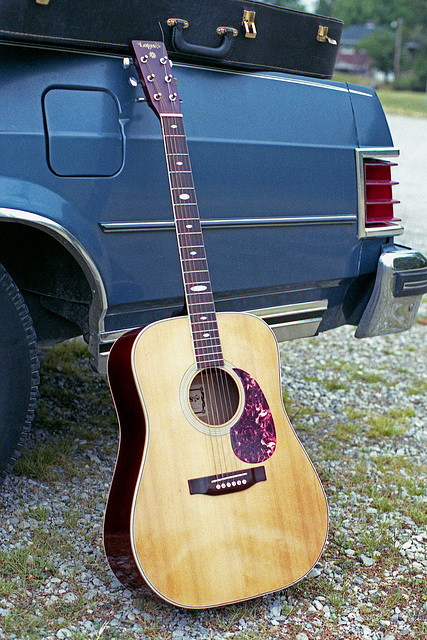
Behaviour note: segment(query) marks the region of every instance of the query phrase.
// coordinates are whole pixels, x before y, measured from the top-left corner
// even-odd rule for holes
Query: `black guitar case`
[[[235,69],[279,71],[325,78],[332,77],[343,22],[335,19],[294,11],[259,2],[237,0],[0,0],[0,40],[97,50],[128,54],[131,40],[163,40],[173,60]]]

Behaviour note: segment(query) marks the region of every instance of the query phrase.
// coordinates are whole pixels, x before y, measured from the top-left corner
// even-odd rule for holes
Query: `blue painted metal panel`
[[[121,170],[124,160],[124,139],[119,120],[119,106],[114,96],[105,90],[54,87],[47,90],[43,98],[43,111],[45,121],[48,163],[52,172],[62,177],[106,177],[115,175]]]
[[[393,143],[387,121],[379,100],[375,92],[371,89],[350,84],[348,85],[353,108],[357,134],[358,146],[363,147],[377,146],[382,147],[392,147]]]
[[[226,72],[175,65],[201,215],[205,222],[245,219],[253,224],[206,227],[205,237],[214,290],[224,308],[238,308],[240,297],[262,291],[267,295],[307,288],[311,282],[324,283],[355,277],[360,271],[361,245],[357,238],[357,196],[354,149],[361,141],[369,147],[389,143],[384,127],[378,130],[363,121],[361,110],[378,117],[375,94],[350,92],[345,85],[278,74],[270,75]],[[134,101],[142,92],[127,83],[132,71],[124,71],[119,57],[1,47],[0,52],[0,75],[2,79],[0,125],[0,206],[35,212],[61,224],[83,244],[103,277],[111,312],[110,329],[121,326],[120,315],[124,307],[147,308],[175,307],[183,296],[174,232],[166,227],[172,218],[159,121],[146,104]],[[68,129],[66,117],[56,118],[63,105],[64,113],[70,113],[70,96],[84,95],[93,114],[100,110],[100,118],[84,118],[80,109],[71,114]],[[106,227],[149,222],[165,223],[165,230],[105,233]],[[99,143],[104,118],[107,133],[120,139],[123,163],[113,142],[111,158],[104,157],[106,147]],[[379,243],[373,243],[372,256],[379,254]],[[117,121],[112,117],[111,100],[117,109]],[[101,178],[90,175],[94,165]],[[357,131],[353,116],[353,107],[357,114]],[[52,138],[56,152],[52,161]]]

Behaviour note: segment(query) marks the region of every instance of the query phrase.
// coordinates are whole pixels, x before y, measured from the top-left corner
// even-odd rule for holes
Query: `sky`
[[[314,11],[314,7],[317,2],[317,0],[302,0],[307,9],[307,11]]]

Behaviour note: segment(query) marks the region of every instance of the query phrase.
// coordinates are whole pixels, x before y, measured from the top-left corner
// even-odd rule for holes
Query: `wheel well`
[[[92,299],[91,287],[82,268],[67,248],[53,236],[38,228],[26,224],[2,222],[0,229],[0,261],[9,273],[21,292],[31,313],[38,340],[45,343],[61,340],[82,334],[88,337],[89,329],[89,312]]]

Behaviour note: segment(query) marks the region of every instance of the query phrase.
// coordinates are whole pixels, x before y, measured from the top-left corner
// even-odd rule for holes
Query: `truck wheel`
[[[0,485],[11,470],[18,457],[28,435],[34,415],[37,400],[39,380],[39,362],[37,342],[32,320],[21,293],[5,269],[0,263]]]

